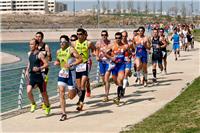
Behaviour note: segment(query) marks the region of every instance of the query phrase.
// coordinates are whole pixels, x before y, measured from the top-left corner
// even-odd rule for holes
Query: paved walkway
[[[134,83],[135,78],[133,77],[129,79],[130,85],[127,89],[125,98],[122,99],[122,103],[118,106],[111,101],[107,103],[101,102],[104,91],[104,87],[95,88],[92,92],[92,98],[86,98],[86,103],[84,107],[84,111],[78,112],[74,109],[76,108],[75,103],[77,102],[77,98],[71,101],[67,99],[67,108],[68,120],[61,122],[59,120],[60,116],[59,111],[60,113],[59,103],[53,104],[52,107],[52,114],[48,117],[45,116],[43,111],[40,109],[33,113],[26,113],[1,121],[2,127],[3,132],[45,132],[119,132],[123,130],[127,125],[131,125],[137,123],[141,121],[145,118],[154,113],[176,97],[181,93],[186,86],[186,84],[191,82],[192,80],[200,75],[200,67],[199,63],[200,59],[200,43],[195,42],[195,50],[188,52],[181,52],[181,57],[176,62],[174,59],[174,55],[170,54],[168,57],[168,75],[158,74],[158,79],[159,83],[157,86],[153,86],[150,79],[149,82],[149,87],[135,86]],[[111,84],[110,98],[114,98],[116,95],[116,86]],[[148,78],[151,79],[152,77],[151,71],[151,67],[148,68],[150,74]]]

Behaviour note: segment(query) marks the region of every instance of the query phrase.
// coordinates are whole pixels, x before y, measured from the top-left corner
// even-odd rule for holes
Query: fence
[[[1,100],[0,98],[1,104],[1,113],[5,113],[8,111],[15,109],[21,109],[29,104],[30,104],[26,92],[26,84],[25,71],[26,67],[24,65],[23,67],[19,67],[14,69],[9,69],[1,70]],[[57,96],[57,76],[59,69],[60,68],[55,66],[51,63],[50,62],[49,79],[47,89],[49,97],[51,98]],[[89,76],[90,78],[90,82],[92,82],[96,80],[97,84],[100,80],[99,79],[99,75],[98,66],[97,62],[93,62],[93,66]],[[41,101],[40,96],[39,89],[33,89],[33,93],[35,100],[38,103],[42,102]]]

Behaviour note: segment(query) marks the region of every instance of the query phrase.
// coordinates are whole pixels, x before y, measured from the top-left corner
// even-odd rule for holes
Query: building
[[[55,12],[62,12],[67,10],[67,5],[60,2],[56,2],[55,5]]]
[[[66,10],[67,10],[67,5],[59,2],[57,2],[54,0],[0,0],[0,13],[11,13],[15,12],[18,13],[22,12],[35,13],[43,13],[41,14],[52,12],[52,13],[56,12],[60,12]]]
[[[48,0],[49,13],[50,12],[55,12],[56,8],[56,7],[55,4],[56,6],[56,1],[54,0]]]

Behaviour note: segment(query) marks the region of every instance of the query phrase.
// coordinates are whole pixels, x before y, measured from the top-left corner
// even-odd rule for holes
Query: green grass
[[[194,31],[194,36],[195,40],[200,42],[200,29]]]
[[[174,100],[165,106],[165,107],[143,121],[131,127],[124,131],[121,132],[124,133],[200,133],[200,77],[198,77],[183,93]]]

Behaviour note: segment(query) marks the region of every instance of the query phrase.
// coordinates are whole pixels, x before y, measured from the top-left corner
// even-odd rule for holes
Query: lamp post
[[[99,28],[99,20],[100,8],[100,0],[97,0],[97,4],[98,2],[97,7],[97,28]]]
[[[75,18],[75,0],[73,2],[73,14]]]

